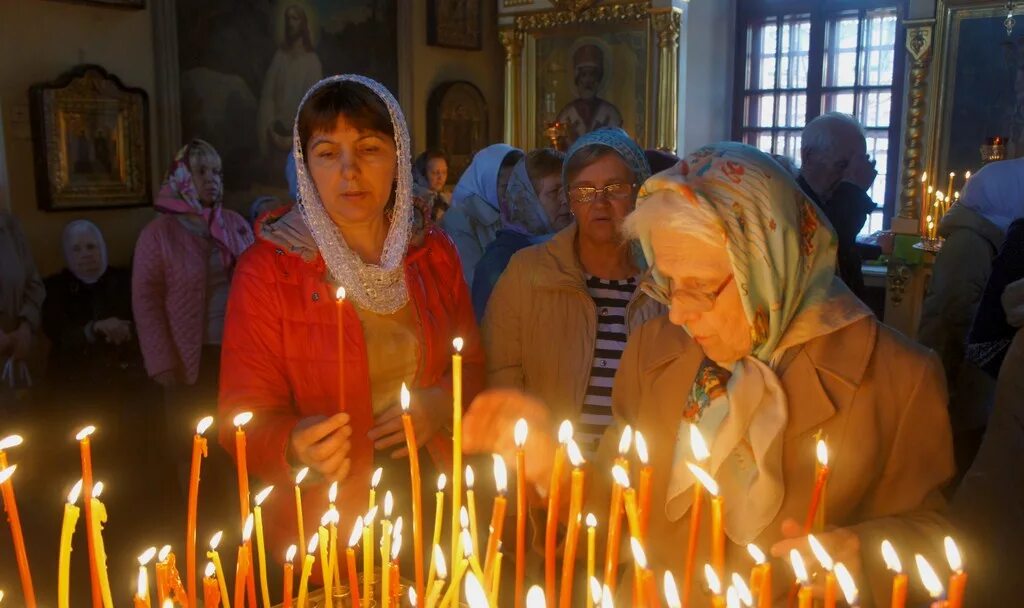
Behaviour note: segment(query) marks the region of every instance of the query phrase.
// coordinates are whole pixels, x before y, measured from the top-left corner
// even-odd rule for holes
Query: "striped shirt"
[[[626,308],[637,287],[637,280],[633,278],[622,280],[606,280],[588,275],[586,281],[588,290],[597,308],[597,332],[589,382],[580,417],[574,436],[581,450],[588,459],[593,457],[605,429],[612,424],[612,386],[627,339]]]

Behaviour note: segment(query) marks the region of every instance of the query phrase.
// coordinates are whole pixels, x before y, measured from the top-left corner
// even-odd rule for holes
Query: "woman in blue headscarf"
[[[664,313],[664,308],[636,288],[644,266],[641,255],[623,237],[620,228],[625,217],[633,210],[640,185],[651,175],[643,150],[621,129],[599,129],[577,140],[567,153],[562,171],[562,180],[575,221],[546,242],[516,252],[495,287],[482,322],[490,387],[516,388],[539,398],[552,408],[551,420],[570,419],[576,426],[575,438],[584,452],[592,452],[605,428],[611,423],[611,386],[628,334],[645,321]]]

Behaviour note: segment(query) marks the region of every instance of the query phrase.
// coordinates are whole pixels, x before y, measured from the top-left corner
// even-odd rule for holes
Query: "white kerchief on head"
[[[87,284],[93,284],[100,279],[107,270],[108,264],[107,246],[101,231],[94,223],[83,219],[78,219],[68,223],[65,227],[62,234],[62,248],[67,267],[78,279]],[[87,275],[80,273],[71,260],[71,249],[75,238],[83,233],[95,237],[101,260],[98,271]]]

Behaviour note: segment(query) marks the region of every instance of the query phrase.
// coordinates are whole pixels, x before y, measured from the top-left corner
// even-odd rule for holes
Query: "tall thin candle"
[[[563,559],[560,595],[560,603],[563,608],[568,608],[571,602],[578,538],[580,530],[584,483],[584,472],[582,468],[585,462],[579,447],[575,441],[570,439],[567,444],[567,451],[570,462],[573,468],[571,475],[570,498],[568,517],[568,526],[563,551]]]
[[[294,495],[297,525],[297,533],[299,541],[298,545],[302,547],[304,553],[306,545],[304,533],[303,513],[301,484],[309,472],[309,467],[304,467],[298,471],[295,478],[294,489]]]
[[[319,538],[317,534],[312,535],[306,550],[306,555],[303,561],[297,600],[297,608],[307,608],[308,590],[308,580],[313,568]]]
[[[344,356],[345,348],[344,313],[345,305],[346,291],[344,287],[339,286],[336,291],[337,342],[338,346],[338,397],[339,411],[345,411],[345,388],[346,380]]]
[[[168,560],[171,554],[171,545],[164,545],[159,552],[155,566],[156,576],[157,600],[159,605],[162,605],[166,599],[170,597],[171,593],[171,589],[170,572]]]
[[[255,529],[261,589],[261,594],[264,606],[270,606],[270,595],[267,574],[266,555],[264,541],[264,534],[262,516],[262,504],[273,490],[274,486],[271,485],[259,492],[254,498],[255,506],[253,513],[255,525]]]
[[[812,608],[812,590],[806,568],[800,552],[796,549],[790,550],[790,561],[799,586],[798,597],[798,608]]]
[[[683,605],[689,606],[689,601],[696,564],[696,553],[699,537],[703,500],[703,487],[699,478],[695,477],[693,488],[693,496],[690,517],[690,525],[683,582],[682,599]],[[697,426],[691,423],[689,427],[689,435],[691,451],[697,464],[702,466],[705,461],[710,457],[710,452],[706,443]]]
[[[198,496],[201,464],[202,458],[208,455],[207,439],[203,435],[215,421],[211,415],[199,420],[193,440],[187,514],[186,539],[186,584],[188,601],[190,606],[197,606],[196,565],[196,543]]]
[[[496,556],[502,535],[507,501],[505,496],[507,489],[507,470],[503,459],[497,455],[493,455],[493,469],[496,491],[496,495],[493,503],[490,527],[490,532],[485,553],[484,568],[484,581],[488,583],[493,580]]]
[[[414,569],[414,576],[416,593],[420,597],[425,597],[425,585],[423,563],[423,543],[422,532],[423,528],[422,513],[422,504],[420,470],[418,456],[418,445],[409,411],[410,403],[410,394],[404,382],[401,388],[400,400],[402,409],[402,421],[405,434],[407,449],[409,453],[409,463],[411,478],[412,492]]]
[[[604,576],[604,584],[614,596],[617,585],[616,573],[619,565],[619,555],[621,528],[622,506],[622,486],[613,482],[611,490],[607,539],[605,551]],[[620,437],[618,449],[619,455],[615,460],[615,464],[628,471],[628,462],[626,458],[632,441],[632,428],[627,424]]]
[[[834,571],[844,595],[845,600],[850,608],[856,608],[858,605],[859,595],[858,590],[854,582],[851,574],[844,564],[840,563],[836,563],[834,567]]]
[[[723,514],[724,510],[723,499],[720,495],[718,486],[714,479],[703,469],[691,463],[687,463],[687,466],[695,477],[699,479],[701,483],[711,496],[711,513],[712,535],[711,552],[712,564],[720,580],[724,578],[725,548],[725,539]]]
[[[447,566],[445,561],[443,552],[438,544],[434,544],[432,560],[435,565],[437,580],[430,585],[430,590],[426,600],[426,608],[436,608],[438,602],[447,577]]]
[[[83,483],[80,479],[74,485],[68,495],[65,505],[59,551],[58,582],[58,608],[69,608],[69,591],[70,559],[72,548],[72,539],[80,514],[80,509],[75,505],[82,490]]]
[[[297,552],[297,545],[290,545],[286,553],[286,558],[283,565],[282,600],[282,608],[292,608],[293,602],[294,568],[293,562]]]
[[[243,530],[242,541],[239,546],[236,563],[235,587],[234,594],[234,601],[236,608],[241,608],[245,603],[245,592],[250,569],[251,554],[249,541],[253,530],[254,522],[252,514],[248,514]],[[256,608],[253,604],[250,608]]]
[[[367,608],[372,598],[372,585],[374,581],[374,556],[373,545],[374,531],[373,533],[374,520],[377,510],[377,506],[371,507],[364,518],[363,541],[363,607]]]
[[[558,432],[559,445],[555,453],[549,489],[545,541],[545,591],[547,604],[552,607],[556,605],[556,584],[557,536],[559,524],[559,516],[561,481],[561,476],[566,456],[566,444],[572,437],[572,424],[566,420],[561,423]]]
[[[391,492],[387,491],[385,495],[383,514],[381,525],[381,583],[380,587],[381,593],[381,604],[383,608],[387,608],[391,605],[390,582],[390,569],[388,566],[390,560],[393,526],[390,519],[392,514],[394,500]]]
[[[759,547],[753,544],[747,544],[748,551],[755,562],[755,566],[752,570],[749,586],[751,590],[757,596],[757,608],[771,608],[772,598],[772,582],[771,563],[766,560],[766,557]]]
[[[723,592],[722,581],[717,575],[711,564],[705,564],[704,571],[709,590],[712,595],[712,608],[725,608],[725,599]]]
[[[326,511],[321,519],[317,534],[319,547],[320,565],[323,583],[324,599],[324,605],[328,608],[333,607],[333,587],[332,582],[333,574],[330,568],[329,547],[329,531],[328,527],[331,520],[331,511]]]
[[[634,592],[634,596],[637,600],[633,605],[640,606],[647,606],[650,600],[650,591],[644,583],[644,577],[643,573],[647,570],[647,562],[646,555],[639,540],[636,536],[631,536],[630,541],[635,566],[638,574],[635,578],[634,584],[637,588]]]
[[[818,439],[816,446],[817,463],[816,467],[817,471],[815,485],[813,490],[808,512],[804,527],[804,533],[810,533],[813,529],[822,530],[825,522],[825,509],[827,480],[830,472],[827,446],[823,439]]]
[[[204,570],[203,587],[204,608],[220,608],[221,593],[218,580],[215,580],[216,568],[212,562],[208,562]],[[284,608],[291,608],[289,605]]]
[[[947,535],[944,539],[944,546],[947,559],[951,572],[948,583],[948,608],[961,608],[963,604],[964,600],[965,589],[967,581],[967,575],[964,570],[960,552],[954,540]]]
[[[838,589],[837,580],[834,571],[834,563],[830,555],[813,534],[807,537],[812,552],[825,572],[824,597],[824,604],[825,608],[835,608],[837,599]]]
[[[93,531],[94,521],[92,514],[93,476],[91,457],[91,441],[90,437],[96,430],[95,426],[89,425],[80,430],[76,436],[80,446],[83,486],[83,501],[85,509],[88,556],[89,560],[92,600],[93,608],[99,608],[102,604],[98,573],[96,562],[95,540]]]
[[[596,529],[597,521],[593,513],[588,513],[586,517],[587,533],[587,544],[586,575],[588,581],[597,582],[595,575],[596,547]],[[595,600],[592,594],[587,594],[586,601],[586,608],[592,608]],[[600,588],[598,582],[598,589]]]
[[[466,465],[465,470],[464,481],[466,489],[466,506],[468,513],[468,518],[470,535],[474,544],[474,551],[477,551],[479,547],[478,522],[477,517],[475,495],[475,472],[471,465]]]
[[[210,549],[206,555],[213,565],[215,572],[221,598],[224,604],[225,608],[230,608],[230,603],[225,576],[221,560],[217,549],[224,534],[220,531],[214,534],[209,543]]]
[[[103,608],[112,608],[113,604],[111,594],[107,569],[107,560],[102,535],[103,524],[107,522],[107,512],[104,504],[98,500],[104,486],[98,481],[93,488],[92,506],[94,545],[96,553],[97,572],[101,598]]]
[[[649,455],[645,439],[640,431],[635,431],[634,443],[640,466],[638,482],[638,508],[641,540],[646,540],[647,530],[650,512],[651,486],[653,471],[649,463]]]
[[[438,476],[437,485],[437,490],[435,494],[435,515],[431,546],[436,548],[440,542],[441,530],[443,526],[444,502],[444,492],[447,481],[446,475],[442,473]],[[436,558],[437,552],[436,550],[431,553],[426,586],[428,597],[436,576]]]
[[[383,472],[383,467],[378,467],[374,472],[371,479],[368,510],[373,508],[377,505],[376,498],[376,490],[381,480]]]
[[[881,546],[881,551],[885,562],[888,569],[894,573],[892,586],[890,608],[904,608],[906,604],[907,595],[908,577],[904,571],[903,573],[901,561],[893,546],[888,539],[882,541]]]
[[[250,504],[246,449],[246,437],[243,428],[253,417],[252,412],[242,412],[234,417],[233,424],[236,428],[235,439],[237,471],[239,494],[240,517],[242,526],[250,512]]]
[[[927,184],[927,172],[923,172],[920,179],[921,187],[921,205],[919,215],[919,232],[923,235],[925,235],[924,217],[926,216],[928,207]]]
[[[346,551],[346,565],[350,596],[351,601],[350,605],[355,608],[361,605],[358,575],[356,568],[355,549],[358,545],[360,540],[364,525],[362,516],[358,516],[355,522],[348,543]]]
[[[450,556],[458,555],[459,539],[459,521],[462,499],[462,476],[463,472],[462,453],[462,360],[461,352],[464,342],[462,338],[458,337],[453,340],[454,352],[452,356],[452,368],[453,382],[452,386],[453,396],[453,459],[451,539],[451,545]]]
[[[526,558],[526,522],[527,514],[525,460],[525,444],[528,434],[528,426],[525,419],[521,418],[516,423],[514,429],[514,438],[516,449],[516,527],[514,608],[522,608],[524,597],[524,589]]]
[[[148,577],[148,564],[153,559],[156,554],[156,547],[151,547],[138,556],[139,570],[136,593],[134,598],[136,607],[143,606],[147,608],[151,605]]]

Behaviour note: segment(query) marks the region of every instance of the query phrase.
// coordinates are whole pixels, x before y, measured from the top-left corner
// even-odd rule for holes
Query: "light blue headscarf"
[[[451,208],[456,209],[466,200],[474,196],[481,199],[497,211],[499,203],[498,198],[498,176],[502,163],[507,155],[517,149],[507,144],[499,143],[487,147],[481,150],[473,157],[472,162],[460,178],[452,193],[451,202]]]
[[[566,169],[570,164],[572,157],[583,149],[592,146],[602,146],[614,150],[634,173],[637,184],[643,184],[651,175],[651,169],[644,152],[634,140],[622,129],[609,127],[595,130],[580,137],[570,148],[566,155],[562,173],[563,183],[567,188],[569,183]]]
[[[995,224],[1004,234],[1012,222],[1024,216],[1024,158],[989,163],[981,168],[965,185],[960,203]]]

